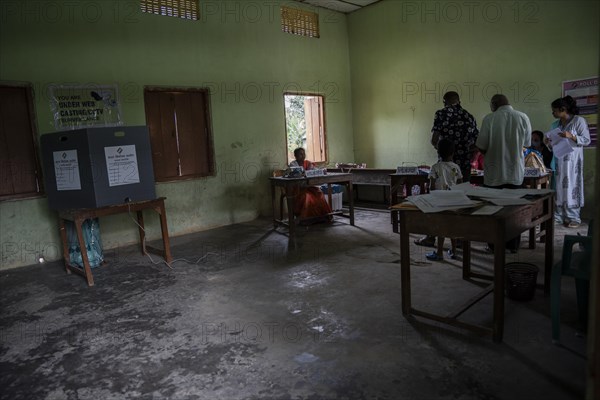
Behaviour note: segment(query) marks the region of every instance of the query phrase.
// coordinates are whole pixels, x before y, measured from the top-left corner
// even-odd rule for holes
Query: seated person
[[[552,169],[553,152],[548,148],[544,142],[544,133],[538,130],[533,130],[531,136],[531,146],[528,148],[537,151],[541,155],[544,165],[548,169]]]
[[[314,166],[312,162],[308,160],[304,159],[306,158],[305,148],[296,148],[294,151],[294,155],[295,159],[291,163],[290,161],[289,167],[301,167],[305,170],[309,170],[314,168]]]
[[[323,192],[316,186],[310,186],[308,187],[300,188],[298,193],[295,192],[294,215],[299,216],[303,223],[328,222],[332,221],[331,208],[325,199]],[[304,148],[298,148],[294,150],[295,160],[288,165],[291,167],[303,167],[306,171],[314,168],[313,162],[306,160],[306,154]]]
[[[462,182],[463,177],[459,166],[453,162],[454,148],[454,143],[446,139],[441,139],[438,143],[438,154],[441,161],[438,162],[432,166],[429,176],[430,180],[430,190],[448,190],[450,187]],[[437,250],[427,254],[426,258],[430,260],[443,260],[443,253],[444,237],[438,236],[438,246]],[[456,247],[456,240],[451,238],[451,249],[447,251],[450,258],[455,259]]]

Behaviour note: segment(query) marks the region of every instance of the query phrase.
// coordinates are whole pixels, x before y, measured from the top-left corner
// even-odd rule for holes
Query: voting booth
[[[56,210],[79,208],[94,208],[136,201],[156,199],[149,131],[146,126],[116,127],[90,128],[50,133],[41,136],[41,144],[46,191],[50,208]]]

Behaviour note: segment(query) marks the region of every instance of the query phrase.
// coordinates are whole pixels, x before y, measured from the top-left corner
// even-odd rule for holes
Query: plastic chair
[[[562,276],[570,276],[575,278],[578,312],[580,321],[585,328],[587,323],[589,290],[591,271],[592,247],[592,231],[593,221],[590,221],[587,236],[565,235],[563,247],[562,260],[552,268],[551,283],[551,308],[552,330],[552,338],[554,343],[560,342],[560,310],[561,282]],[[574,244],[579,244],[583,251],[573,251]]]

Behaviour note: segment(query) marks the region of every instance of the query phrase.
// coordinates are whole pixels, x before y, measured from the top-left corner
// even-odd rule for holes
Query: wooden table
[[[429,192],[428,187],[429,179],[428,175],[423,174],[411,175],[403,175],[395,173],[389,175],[390,183],[390,206],[392,206],[399,203],[398,198],[399,193],[405,190],[409,197],[413,186],[418,185],[420,189],[420,194],[425,194]],[[393,225],[393,232],[398,233],[398,213],[391,213],[391,221]]]
[[[418,185],[420,189],[420,194],[425,194],[429,192],[428,189],[429,178],[427,174],[404,175],[395,173],[389,175],[390,193],[390,207],[398,203],[398,195],[401,189],[406,190],[407,196],[411,195],[412,186]]]
[[[524,188],[539,189],[546,189],[550,188],[550,185],[552,176],[552,172],[550,172],[538,177],[525,177],[521,186]],[[529,249],[535,249],[536,245],[536,238],[540,237],[542,242],[545,233],[543,229],[540,229],[540,232],[536,234],[536,227],[529,230]],[[484,175],[471,175],[470,183],[477,185],[484,185]]]
[[[549,188],[552,175],[552,173],[548,173],[538,177],[524,177],[522,187],[527,188],[537,188],[544,189]],[[471,175],[470,179],[470,183],[477,185],[484,185],[484,175]]]
[[[75,272],[84,276],[89,286],[94,286],[94,281],[88,258],[86,245],[83,236],[82,225],[85,220],[114,214],[136,212],[142,254],[146,254],[150,251],[161,255],[168,264],[172,261],[168,232],[166,213],[164,205],[165,196],[156,199],[122,204],[97,208],[77,209],[62,210],[58,213],[59,220],[60,234],[63,246],[63,255],[65,262],[65,266],[67,273]],[[163,250],[153,248],[147,245],[146,247],[143,214],[143,210],[150,209],[159,214],[162,234],[163,246]],[[81,251],[84,267],[79,267],[71,264],[68,249],[69,245],[68,243],[65,225],[65,221],[72,221],[75,225],[78,241]]]
[[[544,224],[546,230],[545,241],[544,290],[548,294],[553,257],[554,226],[553,221],[553,195],[549,194],[536,198],[531,204],[505,207],[496,214],[489,216],[455,212],[425,213],[418,210],[406,209],[392,210],[401,215],[396,219],[400,229],[402,311],[404,316],[415,315],[469,330],[491,334],[495,342],[501,342],[503,337],[504,319],[504,291],[505,245],[506,241],[539,224]],[[410,254],[409,233],[449,237],[459,237],[463,239],[463,279],[473,278],[488,279],[494,281],[485,290],[468,301],[458,310],[445,316],[441,316],[415,309],[411,306]],[[493,277],[472,272],[470,268],[470,241],[494,243],[494,270]],[[491,328],[458,321],[460,315],[492,291],[493,293],[493,324]]]
[[[383,202],[388,205],[389,201],[386,190],[389,186],[389,175],[395,173],[397,169],[357,168],[328,168],[327,171],[337,173],[348,173],[352,174],[352,182],[355,189],[354,193],[356,202],[359,200],[359,192],[358,190],[359,186],[379,186],[383,188]]]
[[[293,211],[296,196],[292,193],[298,193],[301,188],[309,186],[318,186],[324,184],[328,184],[328,199],[330,206],[332,203],[332,196],[331,184],[344,184],[348,190],[349,216],[339,212],[333,212],[332,215],[341,215],[350,219],[350,224],[354,226],[353,182],[351,173],[332,173],[328,172],[327,175],[305,178],[307,177],[296,178],[270,177],[271,187],[274,227],[276,228],[280,225],[288,226],[290,237],[295,237],[296,223]],[[288,218],[287,222],[276,217],[276,187],[280,187],[284,188],[286,195]]]

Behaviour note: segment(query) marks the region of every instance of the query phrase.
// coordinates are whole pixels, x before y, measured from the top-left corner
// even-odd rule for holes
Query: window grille
[[[304,36],[316,38],[319,38],[319,30],[318,13],[307,11],[289,7],[281,6],[281,27],[283,32]]]
[[[140,5],[142,13],[143,12],[160,15],[180,18],[192,20],[199,20],[199,7],[198,0],[141,0]]]

